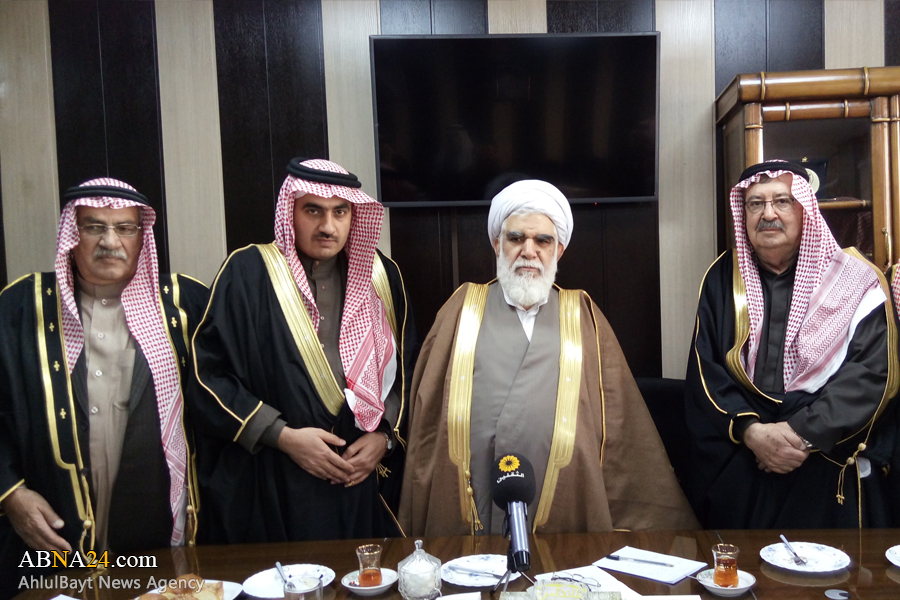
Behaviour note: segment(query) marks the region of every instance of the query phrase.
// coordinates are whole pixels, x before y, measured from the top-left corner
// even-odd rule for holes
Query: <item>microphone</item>
[[[530,553],[527,520],[527,505],[533,501],[535,494],[535,480],[533,467],[528,459],[518,454],[508,453],[501,455],[495,462],[492,472],[492,495],[494,503],[507,513],[507,525],[510,536],[509,570],[517,572],[527,571],[530,567]]]

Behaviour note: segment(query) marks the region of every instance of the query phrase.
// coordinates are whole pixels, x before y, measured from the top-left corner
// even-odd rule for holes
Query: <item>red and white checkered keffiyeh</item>
[[[314,327],[318,331],[319,313],[295,246],[294,215],[295,199],[306,194],[312,194],[323,198],[340,197],[352,203],[352,222],[345,248],[348,258],[347,286],[340,331],[339,349],[348,389],[344,393],[360,427],[368,433],[376,429],[385,410],[384,401],[392,386],[396,372],[395,342],[383,305],[372,284],[373,261],[384,215],[384,206],[360,190],[344,186],[310,181],[289,174],[281,187],[276,208],[275,229],[275,243],[286,258]],[[311,159],[300,163],[309,168],[343,174],[349,173],[335,163],[320,159]]]
[[[120,208],[137,207],[141,209],[143,242],[135,275],[122,293],[121,299],[130,333],[139,345],[149,364],[154,384],[161,428],[161,440],[170,475],[170,491],[169,496],[173,517],[172,545],[181,545],[184,539],[185,505],[187,497],[186,478],[187,452],[182,422],[182,393],[176,356],[170,343],[160,300],[157,253],[152,228],[157,215],[152,208],[134,201],[116,197],[90,197],[72,200],[64,207],[60,219],[55,267],[62,308],[62,322],[65,339],[65,349],[70,375],[84,346],[84,335],[80,314],[74,297],[74,278],[71,252],[80,241],[76,218],[76,208],[80,206]],[[136,191],[126,183],[110,178],[101,178],[84,182],[81,186],[114,186]]]
[[[772,178],[785,174],[792,174],[791,194],[803,207],[802,237],[797,260],[794,286],[785,337],[784,358],[784,391],[801,390],[811,392],[818,390],[841,365],[858,322],[886,300],[877,276],[868,264],[843,252],[832,235],[818,208],[816,197],[808,182],[787,170],[765,171]],[[731,190],[730,199],[740,271],[746,288],[750,325],[749,339],[741,354],[745,369],[752,380],[761,337],[764,313],[764,302],[761,282],[745,226],[744,203],[744,190],[760,180],[762,172],[740,182]]]
[[[891,283],[891,289],[894,306],[897,311],[900,311],[900,266],[896,265],[893,270],[893,275]]]

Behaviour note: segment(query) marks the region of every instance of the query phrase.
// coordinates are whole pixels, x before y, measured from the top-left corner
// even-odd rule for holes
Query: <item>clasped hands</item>
[[[809,455],[809,451],[801,438],[786,422],[764,423],[755,422],[744,431],[743,442],[755,454],[759,469],[769,472],[784,474],[791,472],[802,464]]]
[[[287,454],[295,463],[315,477],[328,480],[333,484],[343,484],[346,488],[362,482],[369,476],[386,452],[385,436],[379,432],[366,433],[347,448],[341,457],[329,446],[346,447],[346,441],[331,433],[319,428],[310,427],[298,429],[284,427],[278,439],[277,445],[279,449]]]

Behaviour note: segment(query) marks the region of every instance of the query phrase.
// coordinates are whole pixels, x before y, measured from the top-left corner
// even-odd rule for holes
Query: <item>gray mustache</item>
[[[127,255],[122,251],[112,250],[114,249],[97,248],[93,255],[95,259],[108,258],[116,258],[122,260],[127,260]]]
[[[783,230],[785,225],[779,220],[769,221],[761,219],[758,224],[756,228],[757,231],[772,229]]]

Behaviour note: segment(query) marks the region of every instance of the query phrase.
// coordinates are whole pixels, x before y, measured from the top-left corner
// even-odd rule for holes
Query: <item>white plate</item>
[[[714,569],[708,569],[700,572],[696,576],[697,580],[709,591],[715,595],[725,597],[734,597],[742,595],[756,583],[756,578],[752,575],[744,571],[738,570],[739,584],[735,587],[723,587],[716,585],[713,581],[714,573]]]
[[[398,576],[397,572],[391,569],[381,568],[382,578],[382,583],[377,586],[360,587],[360,586],[350,584],[358,582],[358,570],[349,573],[342,578],[341,582],[343,586],[355,594],[361,596],[371,596],[379,594],[385,591],[398,580]]]
[[[807,559],[807,564],[795,564],[793,556],[781,542],[769,545],[760,550],[760,557],[771,565],[788,570],[805,573],[826,573],[840,570],[850,565],[850,557],[841,550],[825,545],[815,543],[791,541],[791,545],[798,555]]]
[[[233,600],[242,592],[242,586],[238,583],[226,581],[222,581],[223,585],[223,600]],[[165,593],[167,588],[164,587],[160,587],[153,590],[153,593],[158,593],[160,594]],[[215,583],[220,580],[207,579],[203,582]]]
[[[900,567],[900,545],[889,548],[886,552],[886,558],[894,565]]]
[[[254,574],[243,582],[243,591],[249,595],[260,598],[283,598],[283,582],[274,566],[273,568]],[[333,570],[325,566],[310,564],[295,564],[283,566],[283,570],[288,578],[314,577],[313,578],[321,577],[323,587],[331,583],[336,578]]]
[[[481,554],[462,557],[449,561],[441,567],[441,575],[443,580],[454,585],[468,587],[493,587],[500,579],[507,570],[507,559],[506,555],[488,554]],[[510,579],[512,581],[520,577],[521,573],[512,573]],[[470,573],[465,571],[473,571],[485,574]],[[487,574],[492,572],[496,577]]]

